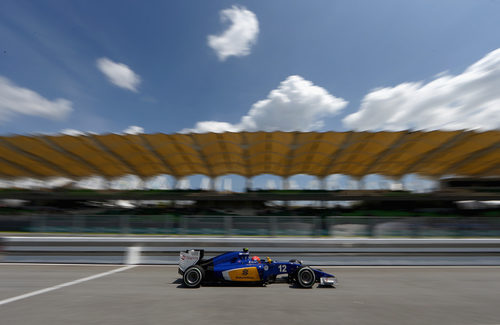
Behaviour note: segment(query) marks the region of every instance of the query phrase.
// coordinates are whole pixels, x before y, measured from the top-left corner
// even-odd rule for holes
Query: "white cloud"
[[[394,87],[375,89],[365,96],[358,111],[345,117],[343,121],[346,126],[358,130],[387,130],[422,129],[426,130],[443,129],[447,130],[462,129],[473,129],[484,130],[500,128],[500,68],[500,49],[497,49],[470,66],[462,73],[456,76],[441,72],[433,81],[427,83],[419,82],[402,83]]]
[[[89,134],[99,134],[91,131],[84,132],[79,130],[73,129],[64,129],[59,132],[59,134],[61,134],[73,136],[79,136]],[[139,126],[129,126],[129,127],[125,129],[120,133],[118,134],[131,134],[135,135],[136,134],[140,134],[144,133],[144,128]]]
[[[202,133],[213,132],[217,133],[230,132],[237,132],[241,131],[240,126],[225,122],[211,121],[203,121],[201,122],[197,122],[193,129],[184,129],[179,132],[184,133]]]
[[[256,15],[244,7],[233,6],[231,8],[220,11],[221,21],[224,22],[230,22],[231,24],[221,35],[208,35],[208,44],[216,53],[219,59],[223,61],[230,56],[237,56],[237,57],[249,55],[251,46],[256,43],[259,30],[259,24]]]
[[[113,62],[113,61],[107,58],[101,58],[97,60],[97,66],[102,73],[107,77],[110,82],[119,87],[130,90],[136,92],[141,80],[140,76],[133,71],[126,65],[122,63]]]
[[[318,129],[323,126],[322,118],[335,115],[348,104],[346,101],[332,95],[326,90],[299,76],[295,75],[289,77],[284,81],[280,85],[277,89],[271,91],[266,99],[256,102],[252,107],[247,115],[242,118],[241,123],[242,128],[246,130],[262,130],[271,131],[275,130],[290,131],[308,131]]]
[[[37,116],[59,120],[63,119],[73,110],[71,101],[59,98],[52,101],[45,98],[36,92],[29,89],[20,87],[11,82],[10,80],[4,77],[0,76],[0,121],[7,120],[12,116],[18,114]]]
[[[137,126],[129,126],[127,129],[123,130],[123,133],[126,134],[134,134],[132,135],[140,134],[144,133],[144,128]]]
[[[61,134],[73,136],[78,136],[85,135],[85,133],[81,131],[74,129],[64,129],[60,131]]]
[[[194,129],[185,129],[180,132],[194,132],[198,133],[211,132],[222,132],[229,131],[233,132],[244,131],[273,131],[277,130],[284,131],[308,131],[320,129],[323,125],[323,118],[335,115],[348,104],[341,98],[337,98],[329,93],[323,88],[315,85],[311,82],[296,75],[289,77],[281,83],[277,89],[271,91],[266,99],[254,103],[247,115],[243,116],[239,124],[233,124],[225,122],[211,121],[198,122]]]

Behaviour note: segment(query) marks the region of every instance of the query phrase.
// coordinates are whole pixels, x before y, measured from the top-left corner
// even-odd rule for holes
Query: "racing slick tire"
[[[186,287],[191,288],[198,288],[203,280],[205,273],[203,269],[203,268],[198,265],[193,265],[186,269],[183,275],[183,283]]]
[[[316,281],[316,277],[314,271],[309,267],[301,267],[297,272],[296,276],[296,280],[298,285],[303,288],[312,288],[312,287]]]

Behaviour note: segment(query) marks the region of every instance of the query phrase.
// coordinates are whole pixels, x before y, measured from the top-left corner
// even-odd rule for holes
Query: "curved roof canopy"
[[[307,174],[321,177],[337,173],[360,177],[370,174],[378,174],[397,177],[412,173],[435,177],[451,175],[476,176],[500,176],[500,131],[477,132],[471,131],[446,131],[418,132],[403,131],[399,132],[253,132],[189,134],[155,134],[121,135],[115,134],[71,136],[67,135],[53,136],[10,136],[0,137],[0,178],[32,177],[36,178],[59,177],[79,178],[96,175],[111,178],[131,174],[143,177],[165,174],[180,177],[196,174],[204,174],[212,177],[228,174],[237,174],[247,177],[263,174],[272,174],[286,177],[298,174]]]

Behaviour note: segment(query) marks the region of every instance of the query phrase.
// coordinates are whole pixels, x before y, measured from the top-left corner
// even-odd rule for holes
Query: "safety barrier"
[[[67,236],[63,237],[15,236],[5,236],[3,240],[3,262],[84,263],[177,264],[179,251],[192,248],[205,249],[206,256],[213,256],[226,251],[237,250],[248,247],[254,255],[269,256],[282,260],[298,258],[309,264],[322,265],[500,265],[500,239],[348,239],[306,238],[300,237],[292,238],[280,237],[276,238],[262,237],[183,237],[93,236],[77,237]]]

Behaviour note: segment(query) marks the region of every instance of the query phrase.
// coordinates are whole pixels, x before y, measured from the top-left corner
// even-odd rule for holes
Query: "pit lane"
[[[337,288],[296,289],[283,282],[263,287],[203,287],[199,289],[185,289],[179,283],[176,268],[171,266],[137,266],[115,273],[0,305],[0,318],[3,324],[151,324],[231,324],[257,322],[264,324],[281,323],[286,324],[408,324],[500,324],[499,294],[500,290],[500,267],[328,267],[323,269],[338,276],[340,283]],[[0,268],[0,296],[1,300],[121,268],[121,265],[32,265],[2,264]]]

